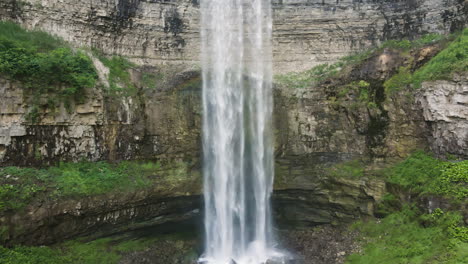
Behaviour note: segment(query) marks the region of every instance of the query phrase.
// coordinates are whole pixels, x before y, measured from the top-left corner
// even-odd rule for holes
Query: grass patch
[[[17,210],[22,208],[31,203],[34,198],[40,196],[45,196],[57,199],[67,197],[78,197],[103,194],[113,192],[123,192],[131,190],[148,188],[152,186],[154,182],[164,182],[164,186],[171,188],[177,185],[187,177],[188,169],[187,164],[181,162],[162,166],[158,163],[152,162],[141,163],[135,162],[123,162],[116,164],[111,164],[104,162],[81,162],[77,163],[62,163],[58,166],[44,169],[39,169],[10,167],[0,168],[0,213],[9,210]]]
[[[342,178],[360,179],[360,178],[364,177],[365,167],[365,165],[359,160],[354,160],[346,162],[339,164],[338,164],[328,169],[328,174],[333,177]]]
[[[436,159],[422,152],[416,152],[409,157],[404,161],[396,165],[392,168],[386,171],[387,179],[390,183],[396,184],[402,186],[412,192],[419,193],[427,193],[443,195],[459,199],[464,199],[468,197],[468,160],[456,162],[447,162]]]
[[[355,226],[362,234],[365,245],[362,254],[354,254],[347,258],[347,263],[352,264],[372,264],[376,263],[387,264],[423,264],[439,263],[454,264],[467,263],[468,255],[468,228],[463,225],[462,217],[459,213],[453,212],[443,212],[439,209],[431,214],[420,214],[417,209],[406,206],[402,211],[394,213],[381,220],[376,220],[365,222],[358,222]]]
[[[39,116],[38,111],[41,95],[47,94],[50,95],[47,103],[50,108],[58,106],[60,102],[65,102],[67,107],[73,99],[79,101],[84,100],[84,89],[95,85],[98,77],[96,71],[90,58],[80,51],[76,51],[70,48],[64,41],[60,39],[39,31],[28,31],[11,22],[0,22],[0,73],[12,79],[20,81],[31,95],[32,101],[29,103],[33,106],[29,117],[29,121],[36,122]]]
[[[428,81],[443,80],[450,79],[454,73],[462,73],[468,71],[468,29],[465,29],[460,35],[447,45],[447,47],[440,52],[427,63],[418,69],[414,73],[410,71],[410,66],[404,67],[400,67],[398,72],[384,83],[386,93],[392,94],[391,93],[412,87],[414,89],[419,89],[424,81]],[[420,43],[428,43],[440,41],[443,39],[434,37],[430,37]]]
[[[327,79],[337,76],[345,66],[354,65],[359,63],[368,58],[371,54],[371,52],[365,52],[357,54],[353,55],[342,58],[336,63],[332,64],[323,64],[316,66],[309,70],[303,72],[297,73],[291,73],[280,75],[275,76],[275,82],[276,82],[287,87],[298,89],[303,88],[308,88],[313,84],[322,82]]]
[[[10,249],[4,248],[0,246],[0,259],[6,264],[75,264],[112,264],[117,263],[121,258],[122,253],[137,251],[147,248],[158,240],[157,238],[137,239],[104,238],[88,242],[82,242],[78,240],[66,242],[52,247],[32,247],[20,246]]]
[[[429,81],[449,79],[453,73],[460,73],[468,71],[468,29],[465,29],[458,38],[457,38],[425,65],[419,69],[413,74],[412,83],[415,88],[420,88],[423,81]]]
[[[125,96],[123,97],[135,96],[137,92],[137,88],[131,80],[130,69],[136,66],[135,65],[122,56],[112,56],[110,57],[106,56],[100,51],[96,49],[92,49],[92,53],[109,69],[109,87],[106,87],[106,91],[109,96]],[[148,85],[152,85],[152,76],[146,76],[146,81]]]
[[[282,85],[293,88],[307,88],[314,84],[322,82],[327,79],[335,77],[346,67],[353,66],[363,62],[374,54],[389,48],[406,52],[412,49],[419,48],[445,40],[448,37],[438,34],[427,34],[418,39],[411,41],[406,39],[402,40],[390,40],[383,43],[379,47],[341,58],[337,63],[331,64],[323,64],[316,66],[309,70],[298,73],[290,73],[288,74],[275,76],[275,81]]]
[[[165,256],[167,250],[173,259],[166,263],[175,263],[176,259],[182,259],[185,257],[192,257],[191,260],[182,263],[192,263],[196,256],[190,256],[193,250],[193,242],[195,238],[193,232],[175,230],[170,233],[159,233],[141,237],[136,237],[131,234],[126,234],[89,241],[84,238],[66,242],[52,246],[33,247],[27,246],[19,246],[12,248],[5,248],[0,245],[0,263],[5,264],[114,264],[118,263],[126,253],[143,251],[152,247],[157,248],[161,257]]]

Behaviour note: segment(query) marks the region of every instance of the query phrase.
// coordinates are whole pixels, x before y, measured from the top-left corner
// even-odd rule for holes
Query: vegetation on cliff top
[[[468,71],[468,29],[465,29],[462,33],[451,42],[447,44],[447,46],[427,63],[418,69],[413,74],[411,71],[411,65],[400,67],[398,72],[384,83],[385,89],[387,93],[392,93],[392,92],[404,89],[409,86],[411,86],[416,89],[420,88],[424,81],[430,81],[450,79],[454,73],[462,73]]]
[[[319,84],[325,80],[339,76],[345,68],[353,67],[359,64],[386,49],[392,49],[397,50],[411,57],[410,51],[421,48],[428,45],[439,43],[445,48],[427,63],[418,69],[413,74],[409,66],[401,67],[399,72],[392,78],[386,81],[385,86],[387,92],[398,90],[410,85],[416,88],[420,87],[422,82],[426,81],[446,79],[450,77],[453,73],[468,71],[468,28],[462,32],[451,36],[445,36],[437,34],[427,34],[418,39],[412,41],[408,40],[390,40],[385,42],[376,48],[342,58],[337,63],[331,64],[324,64],[316,66],[309,70],[302,72],[279,75],[275,78],[278,83],[287,87],[296,88],[307,88],[315,84]]]
[[[97,73],[90,58],[82,52],[74,50],[63,41],[46,33],[39,31],[28,31],[11,22],[0,22],[0,73],[8,77],[22,82],[27,90],[32,96],[32,109],[29,116],[32,122],[38,118],[38,113],[39,101],[42,95],[46,94],[51,95],[47,98],[50,109],[58,106],[62,101],[69,105],[71,100],[75,100],[79,101],[83,99],[85,88],[93,87],[97,80]]]

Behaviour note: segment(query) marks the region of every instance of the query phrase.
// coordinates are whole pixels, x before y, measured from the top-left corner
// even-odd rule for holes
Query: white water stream
[[[272,231],[270,199],[273,184],[274,168],[272,125],[272,71],[271,38],[272,28],[270,0],[201,0],[202,27],[203,103],[204,109],[203,126],[204,175],[205,222],[206,237],[205,254],[200,258],[199,263],[220,264],[261,264],[269,260],[281,258],[281,254],[276,252]]]

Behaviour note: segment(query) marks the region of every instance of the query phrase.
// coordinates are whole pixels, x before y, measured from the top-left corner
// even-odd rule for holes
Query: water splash
[[[204,111],[203,126],[204,175],[205,223],[206,237],[205,254],[198,262],[214,264],[260,264],[272,259],[280,258],[281,254],[274,250],[275,245],[272,233],[270,198],[273,186],[274,168],[272,126],[272,63],[271,40],[272,28],[270,0],[201,0],[202,27],[203,101]]]

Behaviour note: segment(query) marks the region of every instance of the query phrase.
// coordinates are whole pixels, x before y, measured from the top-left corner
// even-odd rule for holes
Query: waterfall
[[[278,258],[280,254],[274,251],[274,239],[272,233],[270,198],[273,186],[274,168],[272,125],[272,65],[271,38],[272,28],[270,0],[201,0],[201,23],[203,82],[203,105],[204,109],[203,122],[204,178],[205,222],[206,242],[204,254],[198,262],[213,264],[261,264],[270,259]]]

